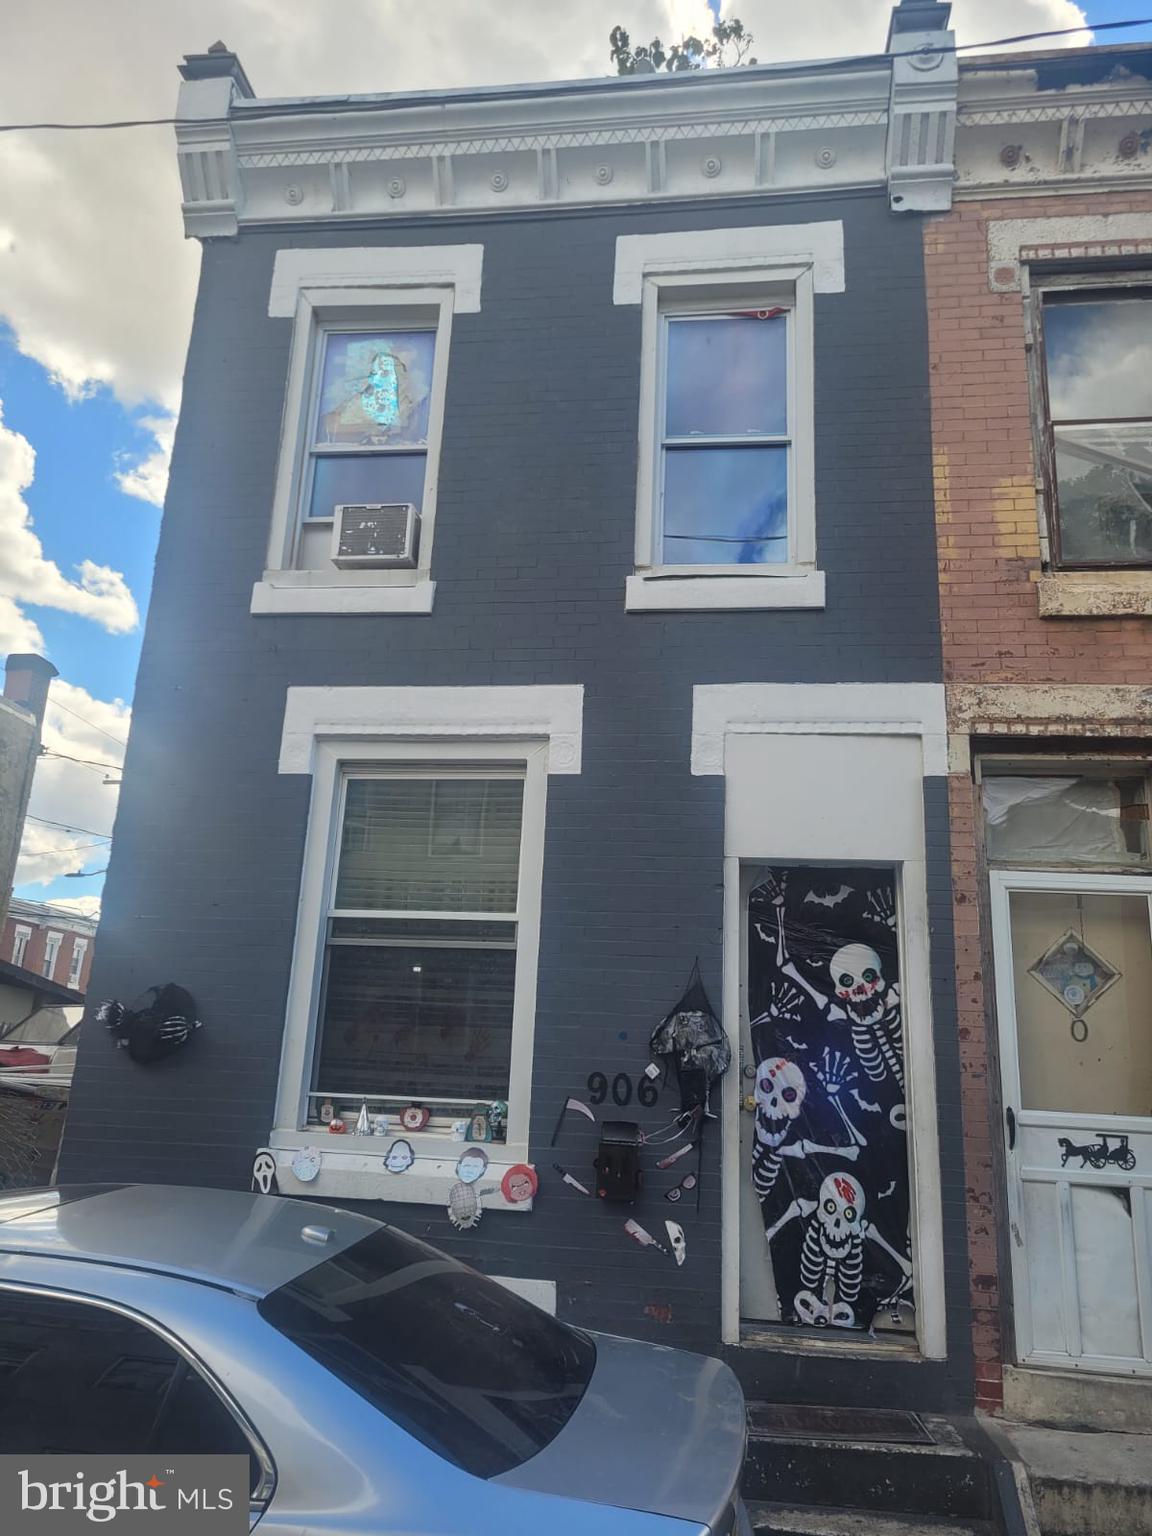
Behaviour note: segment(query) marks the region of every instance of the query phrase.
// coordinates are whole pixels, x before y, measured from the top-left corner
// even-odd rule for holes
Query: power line
[[[1081,26],[1019,34],[978,43],[925,46],[876,54],[852,56],[826,61],[788,61],[804,67],[809,74],[836,71],[852,65],[883,63],[896,58],[913,57],[929,52],[942,54],[1002,48],[1017,44],[1077,35],[1086,32],[1094,33],[1152,25],[1152,17],[1097,23],[1086,22]],[[157,126],[173,126],[188,119],[164,117],[149,119],[134,119],[79,123],[57,122],[0,123],[0,132],[39,131],[102,131]],[[359,110],[353,102],[346,110]],[[688,75],[707,72],[683,71]]]
[[[42,850],[43,855],[49,854],[53,855],[66,852],[74,852],[88,849],[99,848],[107,852],[106,842],[92,842],[83,844],[69,845]]]
[[[50,702],[53,706],[59,708],[72,715],[90,728],[105,736],[117,745],[126,750],[126,742],[114,736],[70,707],[64,704],[53,695]],[[7,131],[1,124],[0,131]],[[98,125],[76,125],[80,126],[100,126]],[[104,766],[118,766],[113,764]]]
[[[111,834],[100,834],[91,829],[66,824],[29,814],[26,819],[48,826],[96,838],[102,841],[111,841]]]
[[[42,747],[39,756],[58,758],[103,771],[111,770],[120,771],[122,764],[115,762],[106,762],[83,759]]]

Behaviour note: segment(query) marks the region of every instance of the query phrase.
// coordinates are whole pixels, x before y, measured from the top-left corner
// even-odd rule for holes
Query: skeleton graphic
[[[865,1195],[857,1181],[844,1171],[830,1173],[821,1184],[817,1201],[795,1199],[766,1234],[769,1245],[781,1229],[796,1217],[807,1218],[800,1261],[802,1288],[796,1294],[793,1305],[800,1322],[819,1326],[856,1327],[855,1304],[860,1293],[863,1270],[863,1244],[866,1239],[878,1245],[893,1259],[908,1282],[913,1272],[908,1258],[891,1247],[873,1224],[864,1219]]]
[[[771,1193],[779,1176],[784,1157],[802,1158],[812,1154],[835,1154],[854,1160],[858,1154],[858,1146],[840,1147],[822,1146],[807,1139],[789,1140],[793,1123],[800,1114],[807,1092],[807,1085],[802,1068],[783,1057],[763,1061],[757,1068],[755,1095],[755,1137],[752,1160],[752,1180],[757,1196],[762,1199]]]
[[[870,1080],[878,1082],[890,1075],[903,1092],[904,1082],[902,1018],[899,983],[885,981],[880,956],[869,946],[858,943],[846,944],[836,951],[828,965],[832,989],[827,995],[807,980],[789,958],[784,933],[783,894],[775,898],[777,917],[775,937],[777,968],[804,989],[831,1022],[847,1022],[860,1063]],[[769,934],[759,922],[756,929],[766,942],[772,942]]]

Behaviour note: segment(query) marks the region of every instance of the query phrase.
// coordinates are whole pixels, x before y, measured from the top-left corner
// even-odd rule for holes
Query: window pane
[[[1082,301],[1046,303],[1042,309],[1050,411],[1053,420],[1099,420],[1120,417],[1152,416],[1152,297],[1094,298]]]
[[[333,943],[329,946],[316,1091],[345,1095],[368,1094],[465,1100],[505,1099],[508,1093],[516,955],[510,950]]]
[[[779,563],[788,561],[787,507],[788,447],[677,448],[664,450],[664,485],[663,564],[744,564]]]
[[[329,933],[332,940],[371,942],[442,943],[452,947],[471,943],[514,946],[516,937],[516,923],[508,921],[465,921],[450,919],[335,918],[330,921]]]
[[[332,517],[337,503],[413,503],[419,511],[422,503],[426,458],[424,453],[407,454],[361,454],[346,456],[316,456],[313,462],[313,479],[308,516],[313,517]]]
[[[386,1227],[272,1293],[258,1304],[262,1317],[420,1442],[474,1476],[493,1477],[529,1459],[555,1438],[578,1405],[594,1369],[596,1354],[592,1340],[433,1248]]]
[[[422,445],[427,439],[435,331],[408,332],[329,333],[325,341],[316,436],[316,443]]]
[[[335,907],[349,909],[509,912],[516,908],[523,781],[516,779],[353,779],[348,780]]]
[[[1144,776],[1108,777],[999,775],[984,780],[983,795],[988,857],[994,861],[1021,864],[1141,865],[1148,860],[1148,810]]]
[[[667,329],[666,399],[666,436],[713,435],[787,434],[787,311],[764,310],[765,318],[730,316],[669,321]]]
[[[1149,906],[1147,896],[1067,892],[1012,892],[1010,896],[1014,978],[1023,1108],[1088,1114],[1147,1115],[1152,1113],[1152,946],[1149,939]],[[1073,1037],[1072,1026],[1078,1019],[1082,1041]]]
[[[1152,559],[1152,423],[1055,428],[1056,463],[1060,524],[1061,556],[1064,562],[1091,561],[1146,563]]]

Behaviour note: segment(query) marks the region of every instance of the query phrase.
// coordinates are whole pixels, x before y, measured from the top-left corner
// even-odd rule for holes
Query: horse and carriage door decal
[[[1152,880],[1145,876],[997,871],[991,877],[998,1024],[1003,1096],[1017,1359],[1030,1364],[1132,1375],[1152,1374]]]
[[[742,1222],[742,1311],[745,1317],[819,1328],[914,1331],[914,1292],[909,1227],[909,1174],[905,1052],[894,870],[889,868],[759,867],[748,896],[743,1151],[748,1192]]]

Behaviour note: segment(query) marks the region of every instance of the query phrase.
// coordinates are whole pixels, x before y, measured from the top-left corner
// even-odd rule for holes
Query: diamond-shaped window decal
[[[1075,1017],[1080,1017],[1120,978],[1121,973],[1094,951],[1079,934],[1070,928],[1030,968],[1029,972]]]

